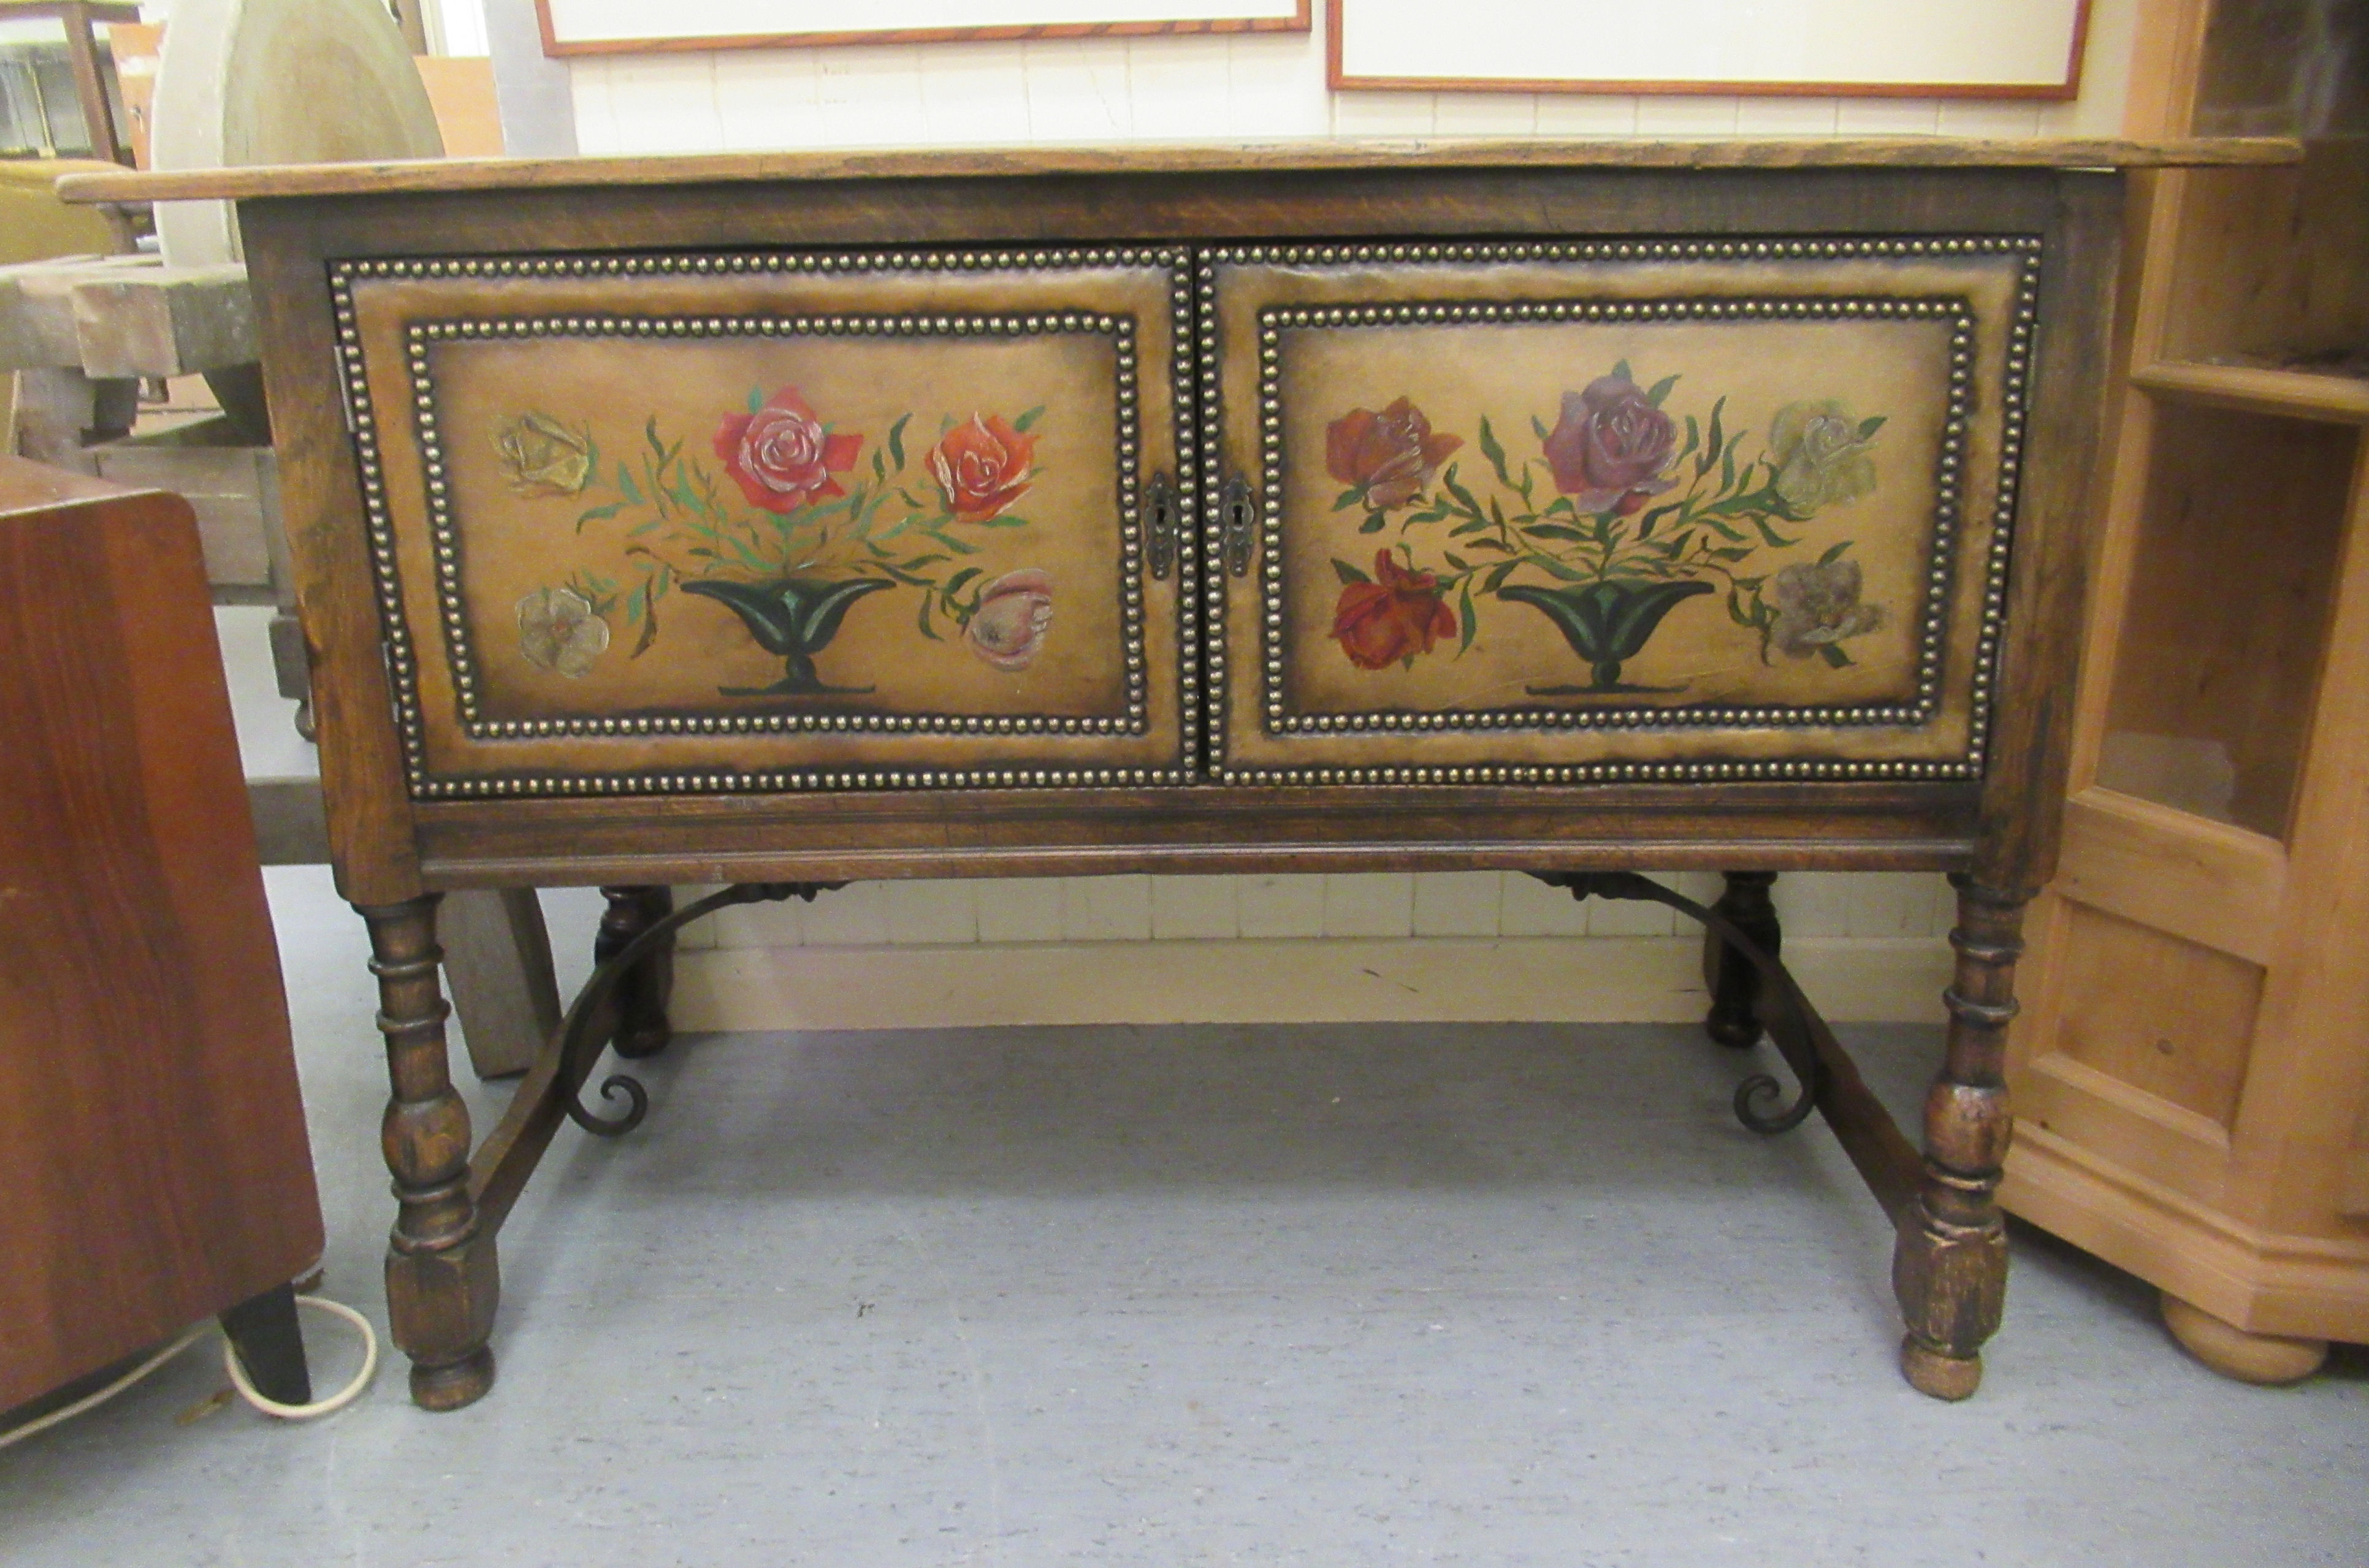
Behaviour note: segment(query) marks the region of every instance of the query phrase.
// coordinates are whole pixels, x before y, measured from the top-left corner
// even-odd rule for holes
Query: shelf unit
[[[2278,171],[2169,171],[2144,177],[2126,256],[2136,284],[2122,338],[2127,369],[2110,482],[2090,562],[2094,586],[2074,746],[2063,868],[2031,919],[2029,1006],[2010,1037],[2010,1083],[2020,1111],[2002,1204],[2158,1287],[2172,1332],[2210,1366],[2252,1381],[2288,1381],[2318,1368],[2330,1340],[2369,1341],[2369,0],[2163,0],[2146,17],[2155,58],[2139,62],[2132,133],[2288,133],[2306,140],[2305,163]]]

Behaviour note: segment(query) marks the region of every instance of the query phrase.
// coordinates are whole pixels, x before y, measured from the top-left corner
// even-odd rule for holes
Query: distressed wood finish
[[[1907,1330],[1902,1347],[1902,1368],[1912,1385],[1937,1398],[1959,1401],[1974,1393],[1981,1378],[1980,1348],[1998,1326],[2004,1308],[2007,1239],[1995,1196],[2012,1128],[2004,1078],[2005,1032],[2015,1013],[2014,966],[2021,951],[2020,920],[2029,891],[1986,887],[1964,874],[1954,874],[1960,921],[1950,936],[1957,956],[1955,979],[1943,998],[1949,1015],[1944,1064],[1925,1102],[1925,1170],[1915,1199],[1901,1211],[1893,1279]]]
[[[678,883],[768,883],[774,898],[851,878],[1173,871],[1761,869],[1735,879],[1720,912],[1773,943],[1768,874],[1800,868],[1936,869],[1971,876],[1949,1056],[1928,1109],[1924,1165],[1829,1038],[1786,1013],[1780,1046],[1812,1070],[1811,1097],[1903,1230],[1898,1269],[1912,1381],[1947,1398],[1971,1391],[2004,1288],[2004,1238],[1991,1197],[2007,1134],[1997,1039],[2010,997],[2014,908],[2053,871],[2086,500],[2123,186],[2112,166],[2287,158],[2286,143],[1962,143],[1926,139],[1891,143],[1354,145],[362,166],[81,182],[75,194],[239,196],[283,464],[283,496],[319,718],[331,846],[342,890],[372,918],[395,1089],[386,1141],[402,1206],[390,1260],[391,1299],[422,1403],[466,1403],[489,1383],[495,1231],[564,1116],[603,1130],[576,1099],[601,1041],[641,1050],[663,1041],[664,950],[579,1005],[580,1050],[556,1036],[475,1159],[444,1069],[433,953],[435,897],[445,889],[599,883],[611,892],[602,951],[614,956],[664,914],[651,889]],[[1196,704],[1191,675],[1251,702],[1227,628],[1266,613],[1237,535],[1216,432],[1244,417],[1242,372],[1260,352],[1202,290],[1177,349],[1194,383],[1174,457],[1184,530],[1170,579],[1126,578],[1173,627],[1184,681],[1182,764],[1173,775],[1050,787],[1025,760],[933,788],[928,726],[876,773],[841,773],[828,726],[668,725],[631,708],[570,739],[576,771],[446,785],[395,696],[469,612],[458,589],[468,532],[465,495],[441,558],[417,533],[437,461],[368,467],[438,395],[399,374],[405,304],[482,290],[530,316],[548,278],[672,276],[670,308],[714,298],[699,334],[747,337],[774,278],[826,273],[1005,276],[963,257],[1001,248],[1057,269],[1100,246],[1164,249],[1196,269],[1220,247],[1342,243],[1443,247],[1425,266],[1485,262],[1489,245],[1631,246],[1667,260],[1691,237],[1780,292],[1815,245],[1848,240],[1851,256],[2030,255],[2036,295],[1987,295],[1977,328],[2030,353],[2028,415],[1986,392],[1977,399],[2012,507],[2012,554],[1926,563],[1978,616],[1942,616],[1955,681],[1992,725],[1963,776],[1797,772],[1719,745],[1754,722],[1724,713],[1688,730],[1692,773],[1654,773],[1650,750],[1599,783],[1567,782],[1515,754],[1439,773],[1423,725],[1375,753],[1376,772],[1263,780],[1227,773],[1214,746],[1226,719]],[[1721,979],[1713,1028],[1732,1040],[1778,1020],[1736,977]],[[385,279],[394,315],[340,325],[335,277]],[[373,572],[372,507],[406,619],[392,638]],[[699,735],[721,734],[781,774],[717,773]],[[1880,737],[1845,736],[1837,756],[1883,759]],[[1967,651],[1976,624],[1997,635],[1995,669]],[[1584,269],[1553,286],[1585,293]]]
[[[1906,136],[1785,140],[1632,139],[1593,141],[1466,138],[1396,141],[1316,140],[1240,146],[1196,143],[1106,149],[1067,147],[914,152],[800,152],[669,156],[406,161],[70,175],[60,179],[61,195],[74,202],[443,191],[856,179],[1219,172],[1253,175],[1323,169],[1681,168],[2122,168],[2288,164],[2299,157],[2299,143],[2281,138],[1988,140]]]

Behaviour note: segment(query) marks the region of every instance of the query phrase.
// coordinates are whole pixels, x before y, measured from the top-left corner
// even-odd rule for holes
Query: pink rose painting
[[[847,471],[854,464],[863,438],[855,433],[830,433],[795,388],[784,385],[751,413],[725,415],[714,437],[714,449],[750,505],[779,514],[791,513],[813,500],[837,498],[846,493],[832,475]]]
[[[1051,578],[1042,570],[1024,568],[1001,576],[985,585],[963,631],[973,654],[998,670],[1015,671],[1027,668],[1041,649],[1052,621],[1053,602]]]

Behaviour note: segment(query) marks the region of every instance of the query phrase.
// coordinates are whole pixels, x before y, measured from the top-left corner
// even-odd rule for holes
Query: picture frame
[[[773,0],[760,8],[738,0],[676,0],[664,9],[665,30],[651,32],[654,9],[640,0],[535,0],[544,54],[552,57],[751,49],[1168,35],[1309,32],[1313,25],[1313,0],[892,0],[863,6],[868,26],[846,27],[847,7],[811,0]],[[781,25],[751,29],[751,11],[780,18]]]
[[[1756,9],[1780,15],[1789,25],[1745,35],[1719,24],[1723,0],[1670,0],[1647,10],[1591,0],[1473,0],[1459,7],[1457,27],[1447,30],[1391,0],[1326,0],[1327,77],[1333,91],[1459,91],[1596,94],[1936,97],[2069,100],[2077,95],[2091,0],[1932,0],[1907,7],[1888,0],[1780,0]]]

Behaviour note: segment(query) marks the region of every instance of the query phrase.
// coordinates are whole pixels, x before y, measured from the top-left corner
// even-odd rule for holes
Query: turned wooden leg
[[[1932,1397],[1958,1401],[1974,1393],[1981,1379],[1980,1348],[1999,1325],[2008,1264],[2004,1222],[1994,1198],[2012,1127],[2003,1075],[2005,1029],[2016,1012],[2012,981],[2027,892],[1984,888],[1963,876],[1951,877],[1958,892],[1958,923],[1949,938],[1957,954],[1954,979],[1943,997],[1950,1014],[1944,1063],[1926,1102],[1924,1171],[1917,1194],[1900,1216],[1893,1279],[1906,1327],[1901,1363],[1908,1382]]]
[[[674,974],[671,936],[621,978],[614,992],[619,1021],[613,1047],[622,1058],[644,1058],[661,1052],[670,1041],[670,1027],[666,1014]],[[638,935],[673,910],[670,888],[661,886],[618,886],[601,888],[608,906],[595,937],[595,965],[609,961]]]
[[[2223,1375],[2249,1383],[2274,1385],[2297,1382],[2318,1371],[2329,1356],[2329,1345],[2327,1340],[2260,1334],[2244,1331],[2166,1291],[2160,1294],[2160,1311],[2167,1326],[2180,1343],[2207,1367]]]
[[[1712,930],[1704,929],[1703,974],[1712,1002],[1705,1020],[1705,1030],[1715,1042],[1736,1048],[1749,1047],[1760,1038],[1764,1030],[1757,1011],[1762,987],[1757,971]],[[1780,956],[1782,931],[1769,894],[1778,874],[1768,872],[1726,872],[1724,890],[1712,910],[1733,922],[1773,958]]]
[[[303,1405],[312,1402],[310,1379],[292,1285],[280,1285],[221,1312],[219,1321],[250,1381],[264,1397],[283,1404]]]
[[[470,1117],[450,1080],[445,1025],[449,1010],[440,988],[441,952],[435,941],[436,895],[395,905],[359,908],[368,925],[381,1001],[378,1025],[385,1037],[393,1094],[383,1123],[383,1144],[399,1207],[385,1265],[393,1340],[412,1359],[411,1390],[414,1402],[428,1410],[456,1410],[485,1395],[494,1380],[494,1362],[487,1342],[498,1302],[498,1273],[493,1235],[481,1232],[469,1189]]]

